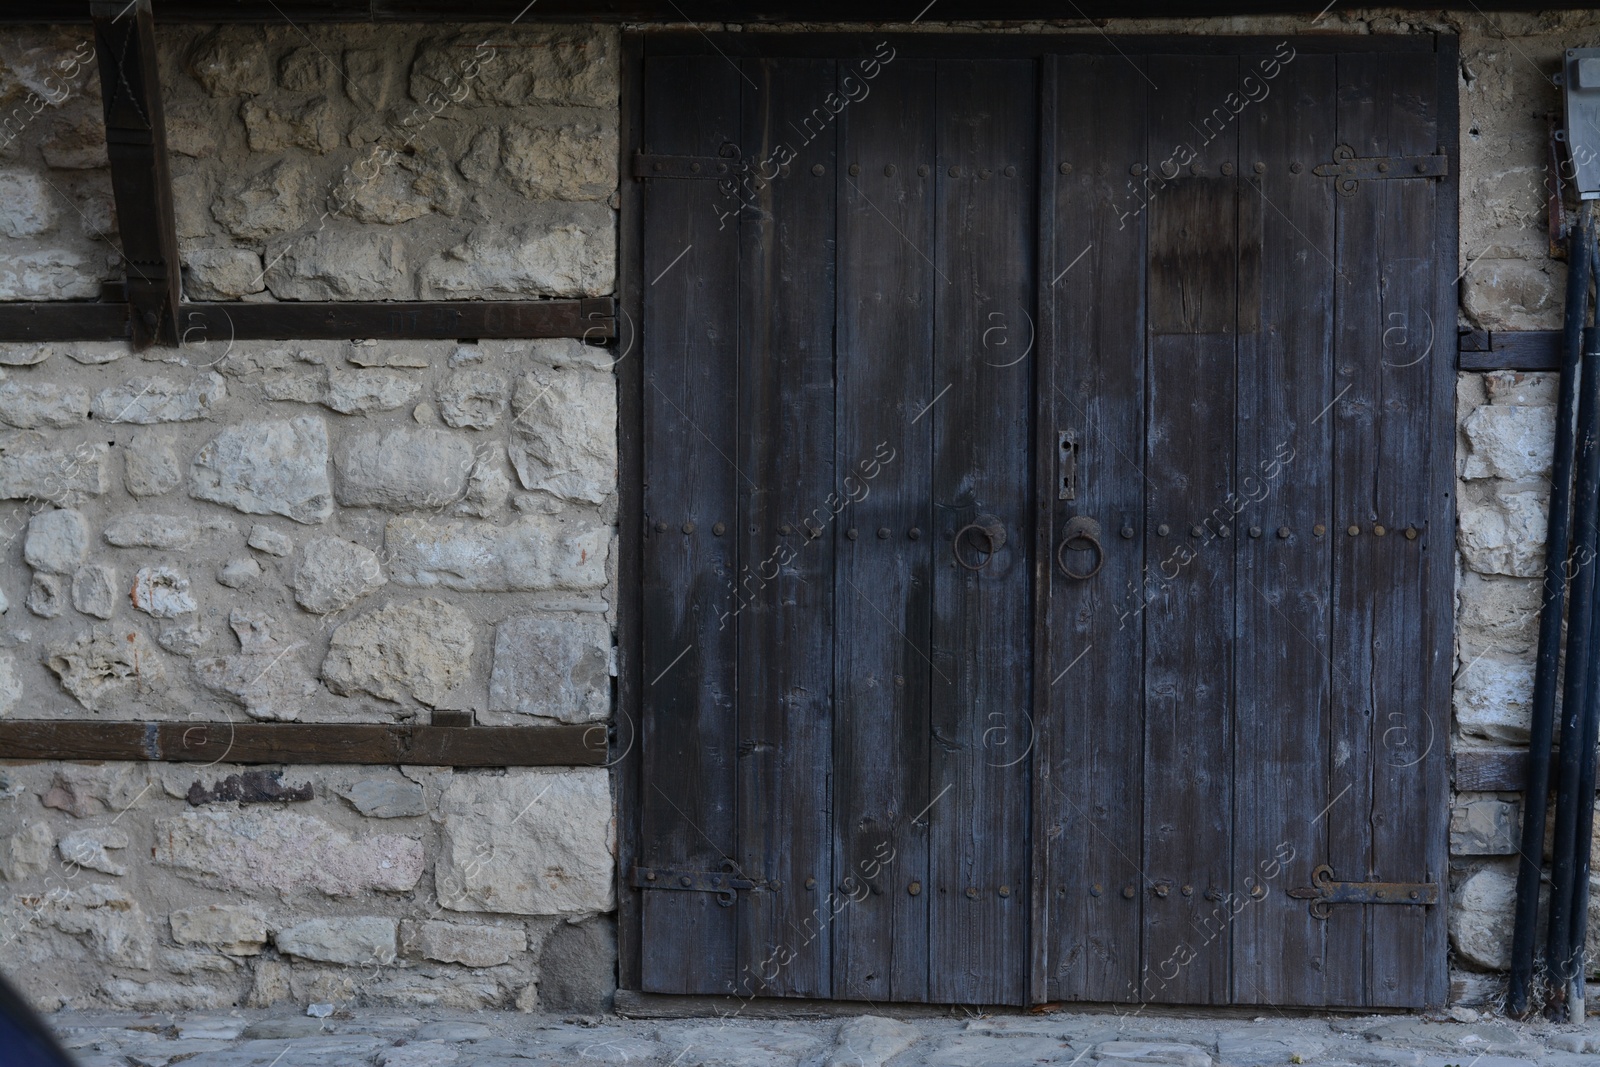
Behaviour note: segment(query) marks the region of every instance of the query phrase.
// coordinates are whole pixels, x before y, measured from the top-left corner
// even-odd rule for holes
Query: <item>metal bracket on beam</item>
[[[1327,919],[1331,913],[1330,905],[1341,903],[1428,906],[1438,904],[1438,884],[1431,882],[1415,883],[1355,882],[1335,881],[1331,866],[1324,864],[1313,869],[1312,886],[1289,889],[1286,894],[1292,898],[1310,900],[1309,911],[1312,916],[1319,919]]]
[[[1355,196],[1360,181],[1417,178],[1439,178],[1449,175],[1449,156],[1442,150],[1432,155],[1383,157],[1357,157],[1353,146],[1341,144],[1334,149],[1332,162],[1319,165],[1312,172],[1318,176],[1338,178],[1337,191],[1344,196]]]
[[[124,263],[133,343],[140,349],[154,343],[175,347],[180,343],[177,310],[180,299],[180,267],[150,0],[97,0],[90,5],[94,23],[108,153]]]

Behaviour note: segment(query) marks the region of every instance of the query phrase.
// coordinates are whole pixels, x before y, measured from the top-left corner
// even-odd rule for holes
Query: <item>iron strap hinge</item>
[[[716,871],[636,866],[633,870],[631,884],[634,888],[712,893],[716,895],[719,906],[728,907],[734,903],[737,891],[767,888],[767,884],[742,877],[728,870]]]
[[[633,157],[631,176],[636,179],[651,178],[704,179],[727,179],[742,171],[745,162],[737,157],[665,155],[636,152]]]
[[[1338,178],[1337,188],[1341,195],[1354,196],[1360,181],[1414,178],[1441,178],[1449,175],[1449,156],[1442,150],[1431,155],[1380,157],[1357,157],[1353,146],[1341,144],[1334,149],[1332,162],[1319,165],[1312,171],[1318,176]]]
[[[1312,875],[1313,886],[1288,889],[1287,895],[1293,898],[1313,901],[1309,906],[1310,914],[1320,920],[1330,916],[1330,905],[1341,903],[1428,906],[1438,904],[1438,887],[1437,883],[1361,882],[1335,881],[1330,865],[1322,864],[1315,868]]]

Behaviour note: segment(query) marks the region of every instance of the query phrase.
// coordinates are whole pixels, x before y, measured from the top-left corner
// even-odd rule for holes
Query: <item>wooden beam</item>
[[[604,724],[507,727],[229,722],[112,722],[77,720],[14,720],[0,722],[0,758],[23,760],[136,761],[300,764],[313,763],[479,767],[544,766],[599,766],[606,762],[607,728]]]
[[[1561,367],[1562,331],[1471,331],[1460,335],[1458,342],[1458,366],[1459,370],[1478,371],[1508,370],[1534,372],[1556,371]]]
[[[1484,749],[1466,749],[1456,752],[1453,758],[1455,788],[1459,791],[1497,791],[1520,792],[1525,788],[1528,755],[1526,749],[1488,748]],[[1553,789],[1556,777],[1553,766],[1551,780]]]
[[[125,303],[61,301],[38,303],[0,303],[0,341],[48,342],[53,341],[106,341],[125,340],[130,336],[129,309]]]
[[[124,262],[133,342],[139,349],[156,342],[174,346],[179,343],[176,313],[181,296],[180,267],[150,0],[97,0],[91,4],[102,93],[108,154]]]
[[[574,338],[599,343],[616,338],[615,300],[610,297],[575,300],[421,302],[356,302],[184,303],[180,310],[181,333],[190,339],[225,340],[404,339],[501,339]]]

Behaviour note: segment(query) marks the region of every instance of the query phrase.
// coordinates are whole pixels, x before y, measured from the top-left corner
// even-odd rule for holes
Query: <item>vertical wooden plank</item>
[[[836,193],[838,201],[837,401],[840,517],[830,531],[839,563],[834,586],[839,638],[835,645],[836,709],[835,817],[837,882],[850,881],[852,902],[834,918],[833,998],[861,1002],[928,1000],[928,893],[907,891],[927,885],[928,719],[931,537],[908,540],[906,529],[933,530],[930,472],[932,419],[916,419],[931,397],[934,275],[928,256],[934,247],[934,72],[932,63],[898,59],[867,82],[855,62],[841,61],[839,90],[852,104],[841,114]]]
[[[1367,181],[1339,203],[1339,298],[1336,329],[1336,450],[1334,544],[1335,583],[1333,769],[1330,789],[1350,791],[1331,808],[1329,860],[1337,877],[1348,880],[1423,881],[1438,845],[1428,839],[1439,818],[1425,814],[1431,803],[1428,761],[1442,745],[1444,722],[1430,722],[1431,650],[1422,647],[1429,597],[1422,549],[1448,553],[1451,531],[1428,528],[1434,513],[1429,443],[1437,373],[1426,354],[1438,300],[1434,251],[1435,184],[1426,180]],[[1340,1004],[1420,1006],[1429,986],[1424,931],[1430,917],[1423,908],[1389,906],[1343,907],[1328,920],[1330,1001]],[[1437,82],[1433,66],[1379,54],[1339,57],[1339,139],[1364,156],[1422,154],[1438,147]],[[1409,526],[1422,532],[1415,540],[1403,536]]]
[[[643,291],[645,480],[643,525],[641,862],[651,866],[715,870],[736,856],[735,793],[736,627],[741,596],[734,538],[713,536],[715,523],[734,523],[742,477],[736,468],[738,216],[722,222],[728,201],[715,181],[651,179],[643,184]],[[736,910],[720,907],[710,894],[646,890],[642,899],[643,989],[654,992],[736,993]],[[723,143],[738,142],[740,83],[739,73],[718,58],[652,57],[646,60],[644,142],[648,151],[715,156]]]
[[[1310,170],[1335,140],[1334,57],[1283,53],[1244,57],[1242,73],[1268,94],[1241,116],[1241,224],[1248,218],[1260,250],[1256,330],[1244,329],[1246,285],[1241,285],[1236,484],[1246,536],[1238,538],[1235,765],[1234,884],[1240,907],[1233,919],[1234,1001],[1253,1004],[1324,1004],[1324,923],[1311,917],[1304,901],[1286,897],[1286,889],[1308,884],[1324,853],[1330,751],[1328,747],[1330,538],[1313,533],[1317,524],[1327,524],[1331,501],[1333,264],[1335,192]],[[1241,250],[1241,271],[1250,258]]]
[[[744,101],[740,145],[746,157],[761,162],[740,234],[741,244],[737,461],[743,475],[739,487],[741,579],[755,585],[738,624],[738,781],[739,865],[754,877],[776,883],[771,889],[739,895],[741,977],[762,994],[825,997],[831,995],[831,923],[841,890],[833,872],[829,797],[832,765],[834,560],[830,498],[836,487],[833,343],[836,127],[826,102],[838,85],[834,60],[764,60],[742,61]]]
[[[1144,591],[1156,572],[1144,568],[1145,344],[1144,313],[1144,220],[1140,190],[1127,170],[1144,157],[1146,83],[1133,58],[1082,55],[1058,58],[1053,104],[1055,153],[1041,162],[1050,240],[1041,270],[1041,413],[1037,491],[1045,526],[1040,541],[1047,578],[1047,647],[1038,658],[1041,764],[1034,802],[1046,813],[1035,839],[1048,864],[1044,892],[1049,948],[1047,994],[1050,999],[1097,1001],[1138,1000],[1143,878],[1141,868]],[[1093,579],[1071,580],[1055,564],[1056,539],[1069,518],[1080,514],[1100,521],[1106,553],[1103,569]],[[1061,499],[1059,441],[1064,430],[1075,437],[1076,486],[1071,500]],[[1069,553],[1068,562],[1080,572],[1093,562],[1085,553]]]
[[[644,513],[644,400],[639,328],[643,320],[642,236],[643,184],[623,178],[620,189],[618,283],[621,334],[610,350],[617,358],[619,463],[618,472],[618,524],[620,545],[618,579],[616,708],[611,759],[618,818],[618,869],[617,873],[619,988],[642,989],[642,892],[630,887],[630,873],[639,856],[640,835],[643,698],[641,668]],[[627,163],[642,145],[644,37],[635,33],[623,34],[619,67],[621,79],[618,173],[627,175]]]
[[[1214,917],[1219,905],[1231,900],[1231,792],[1235,518],[1228,507],[1234,493],[1235,323],[1214,309],[1220,302],[1234,307],[1237,228],[1232,208],[1237,178],[1223,175],[1222,165],[1237,166],[1238,131],[1225,101],[1238,84],[1235,59],[1162,57],[1151,60],[1147,161],[1159,182],[1149,190],[1150,332],[1148,359],[1147,566],[1162,582],[1144,613],[1145,663],[1144,961],[1139,1000],[1170,1003],[1223,1003],[1229,995],[1230,931]],[[1211,258],[1230,264],[1224,277],[1171,269]],[[1174,332],[1156,333],[1155,308],[1169,309],[1161,321]],[[1158,277],[1171,288],[1157,293]]]
[[[1036,72],[1033,62],[940,62],[937,71],[938,122],[935,371],[926,418],[933,420],[934,553],[931,826],[931,999],[942,1002],[1020,1004],[1028,997],[1029,818],[1030,648],[1030,544],[1034,533],[1030,478],[1033,369],[1029,353],[1034,315]],[[954,561],[956,533],[983,514],[999,519],[1007,539],[981,570],[966,570]]]

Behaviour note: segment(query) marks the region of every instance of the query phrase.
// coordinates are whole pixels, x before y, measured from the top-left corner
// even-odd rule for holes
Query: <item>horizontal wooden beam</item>
[[[187,303],[180,308],[181,334],[192,341],[202,337],[208,340],[422,339],[509,339],[576,338],[598,343],[616,338],[615,301],[609,297],[574,300],[506,301]]]
[[[1559,370],[1562,362],[1562,331],[1471,331],[1460,335],[1458,343],[1458,366],[1459,370],[1478,371],[1509,370],[1534,372]]]
[[[1455,788],[1459,791],[1498,791],[1519,792],[1525,789],[1528,755],[1527,750],[1503,748],[1467,749],[1457,751],[1453,756]],[[1552,759],[1551,778],[1552,790],[1557,777]]]
[[[125,340],[130,336],[129,308],[126,303],[55,301],[36,303],[14,303],[0,302],[0,342],[108,341]]]
[[[477,767],[549,766],[598,766],[606,762],[607,728],[602,724],[511,727],[229,722],[111,722],[76,720],[13,720],[0,722],[0,758],[22,760],[135,761],[301,764],[316,763]]]

